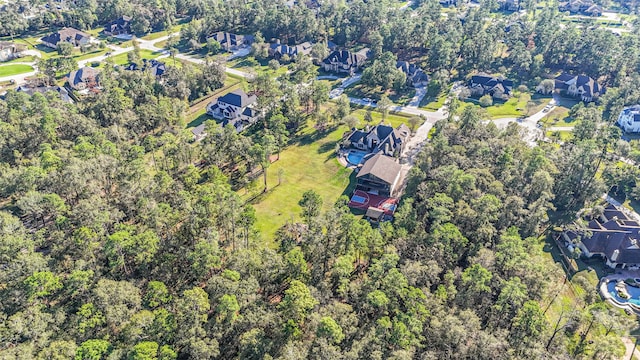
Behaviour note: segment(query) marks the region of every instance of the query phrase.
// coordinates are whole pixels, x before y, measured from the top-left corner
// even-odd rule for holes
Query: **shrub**
[[[490,94],[486,94],[479,99],[479,104],[483,107],[488,107],[492,105],[493,105],[493,99]]]

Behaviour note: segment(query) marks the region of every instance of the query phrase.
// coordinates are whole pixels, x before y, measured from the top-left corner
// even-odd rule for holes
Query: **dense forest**
[[[562,270],[541,252],[545,239],[538,237],[553,207],[575,211],[595,196],[602,183],[593,176],[606,143],[595,132],[560,149],[550,146],[530,148],[519,139],[516,125],[502,131],[484,123],[476,108],[466,108],[458,120],[442,121],[415,166],[396,222],[376,229],[351,214],[342,198],[327,213],[320,213],[320,200],[311,192],[301,195],[302,223],[289,223],[277,233],[277,249],[265,248],[252,227],[252,208],[242,204],[223,172],[213,163],[199,168],[192,163],[211,150],[211,141],[193,145],[182,129],[181,112],[159,87],[126,89],[126,79],[119,77],[91,104],[71,105],[37,94],[32,97],[12,92],[0,103],[2,168],[0,190],[5,210],[1,212],[1,358],[38,359],[143,359],[210,358],[349,359],[372,358],[461,359],[578,358],[587,354],[603,358],[620,350],[618,340],[607,330],[593,330],[589,342],[584,333],[621,319],[600,305],[593,288],[586,292],[583,309],[573,309],[562,325],[549,323],[544,311],[562,279]],[[162,118],[148,120],[142,115],[150,105],[165,110]]]
[[[301,215],[278,230],[275,241],[267,242],[255,228],[255,208],[239,196],[259,173],[267,175],[270,158],[295,142],[303,129],[313,126],[319,137],[349,123],[350,104],[343,98],[328,104],[328,84],[313,80],[318,72],[309,58],[300,56],[278,80],[262,73],[245,86],[257,95],[267,117],[243,134],[208,121],[204,140],[196,142],[186,126],[189,104],[224,86],[224,63],[208,59],[203,65],[168,66],[162,82],[143,71],[125,71],[108,64],[101,75],[101,92],[85,102],[63,103],[55,93],[28,95],[10,90],[0,102],[0,359],[588,359],[619,359],[623,348],[619,336],[635,326],[628,318],[604,304],[592,284],[580,274],[568,282],[562,267],[549,256],[548,229],[573,221],[577,213],[612,188],[625,196],[640,198],[636,166],[615,163],[618,155],[640,160],[640,144],[620,142],[620,132],[611,125],[623,106],[639,102],[640,26],[620,37],[603,28],[561,23],[556,6],[535,10],[535,0],[525,5],[535,13],[531,21],[495,16],[491,4],[444,17],[437,0],[415,1],[413,13],[393,6],[391,1],[324,1],[317,13],[303,5],[288,7],[281,1],[86,0],[27,19],[21,15],[29,2],[14,2],[0,11],[0,33],[11,37],[35,33],[56,25],[92,29],[125,14],[134,16],[134,31],[140,35],[183,23],[179,42],[204,46],[211,32],[223,30],[254,34],[264,41],[277,37],[288,43],[330,40],[345,46],[364,44],[373,50],[374,60],[364,79],[374,84],[393,83],[387,71],[396,59],[415,59],[433,76],[429,87],[439,90],[475,71],[500,72],[531,88],[554,72],[564,69],[599,77],[608,88],[596,106],[577,105],[570,114],[578,123],[571,137],[561,144],[526,145],[515,123],[500,131],[480,109],[451,100],[447,119],[439,121],[413,167],[395,221],[374,227],[351,212],[344,196],[328,208],[313,190],[299,194]],[[575,302],[558,305],[560,294],[570,287]]]

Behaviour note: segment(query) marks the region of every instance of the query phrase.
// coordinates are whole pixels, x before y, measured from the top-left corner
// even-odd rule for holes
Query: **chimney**
[[[619,250],[617,249],[615,250],[614,250],[610,260],[612,261],[610,262],[614,262],[616,261],[618,256],[619,256]]]

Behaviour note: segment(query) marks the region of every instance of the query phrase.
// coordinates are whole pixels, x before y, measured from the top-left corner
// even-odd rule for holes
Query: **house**
[[[393,158],[380,152],[370,156],[364,163],[356,176],[357,182],[356,189],[364,192],[382,196],[393,196],[399,183],[402,166]]]
[[[166,71],[166,64],[155,59],[148,60],[143,58],[142,62],[142,66],[134,63],[128,65],[125,69],[131,71],[148,71],[156,77],[161,77]]]
[[[600,94],[604,93],[604,89],[592,78],[584,75],[575,76],[567,73],[563,73],[555,78],[554,90],[571,97],[577,97],[586,102],[594,101]],[[540,87],[537,90],[541,92],[543,91]]]
[[[472,76],[469,82],[469,86],[468,86],[472,96],[480,97],[484,95],[490,95],[494,98],[501,99],[507,99],[511,94],[513,86],[513,81],[505,78],[501,76],[497,77],[482,73],[477,75]]]
[[[628,107],[622,110],[616,123],[622,128],[622,130],[628,133],[636,133],[640,132],[640,105],[633,105],[635,106]]]
[[[20,44],[15,43],[7,41],[0,41],[0,62],[7,61],[20,57],[22,52],[26,50],[26,45]]]
[[[366,128],[362,130],[354,129],[344,135],[343,147],[352,147],[360,150],[364,150],[373,153],[382,153],[388,156],[396,157],[400,156],[411,133],[410,129],[406,125],[402,124],[395,128],[384,124],[380,124],[370,128]]]
[[[312,50],[312,44],[309,42],[305,42],[301,44],[292,46],[285,45],[281,44],[279,40],[276,40],[276,42],[269,44],[268,52],[269,56],[279,61],[286,55],[289,60],[294,60],[297,56],[302,54],[306,55],[310,55]]]
[[[346,73],[352,75],[360,69],[369,58],[370,49],[364,49],[356,53],[345,50],[334,50],[327,58],[323,60],[322,65],[325,71],[331,72]]]
[[[132,18],[128,16],[123,16],[106,25],[104,29],[104,34],[109,36],[128,35],[132,33],[131,28],[131,22]]]
[[[46,36],[40,39],[44,45],[55,49],[60,42],[66,42],[70,43],[75,47],[83,46],[87,45],[90,41],[90,35],[77,29],[64,27],[65,28]]]
[[[249,95],[241,90],[235,90],[220,97],[215,101],[211,102],[207,107],[207,113],[216,119],[221,120],[223,126],[230,124],[234,126],[238,132],[253,124],[258,120],[260,113],[254,108],[257,102],[257,97],[254,95]]]
[[[58,86],[35,86],[21,85],[15,91],[27,94],[27,95],[32,96],[37,93],[45,94],[49,92],[57,92],[61,100],[69,103],[73,103],[73,101],[69,95],[69,92],[64,87]]]
[[[519,0],[499,0],[498,2],[500,5],[501,9],[505,10],[506,11],[519,11],[521,6]]]
[[[615,268],[636,268],[640,267],[640,225],[637,221],[630,219],[623,211],[612,205],[608,205],[604,210],[602,215],[589,219],[587,226],[580,230],[576,231],[565,231],[562,235],[565,241],[569,244],[577,243],[577,247],[581,250],[583,256],[589,258],[598,257],[602,257],[608,267]]]
[[[429,81],[428,75],[420,68],[416,64],[412,64],[405,61],[398,61],[396,64],[396,68],[402,71],[406,76],[408,83],[415,87],[422,87],[427,85]]]
[[[601,6],[596,4],[591,0],[568,0],[570,1],[558,3],[559,11],[567,11],[573,14],[579,14],[596,17],[601,16],[604,10]]]
[[[77,70],[73,71],[67,75],[66,79],[68,87],[74,90],[80,91],[89,90],[97,90],[99,87],[99,71],[93,68],[89,67],[84,67]]]
[[[254,41],[254,37],[249,35],[239,35],[231,33],[225,32],[216,32],[208,39],[212,39],[218,42],[221,46],[221,48],[227,51],[234,51],[251,45]]]

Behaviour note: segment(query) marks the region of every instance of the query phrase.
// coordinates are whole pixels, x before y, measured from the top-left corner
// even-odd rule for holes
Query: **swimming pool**
[[[640,307],[640,288],[635,287],[631,286],[625,284],[626,289],[631,297],[630,299],[625,299],[619,296],[615,288],[617,283],[614,281],[609,281],[607,284],[608,291],[612,297],[617,302],[621,304],[629,303]]]
[[[367,153],[362,152],[352,151],[348,153],[347,158],[348,162],[353,165],[359,165],[366,154]]]
[[[351,201],[355,203],[364,204],[366,201],[367,200],[363,197],[356,195],[354,195],[351,199]]]

